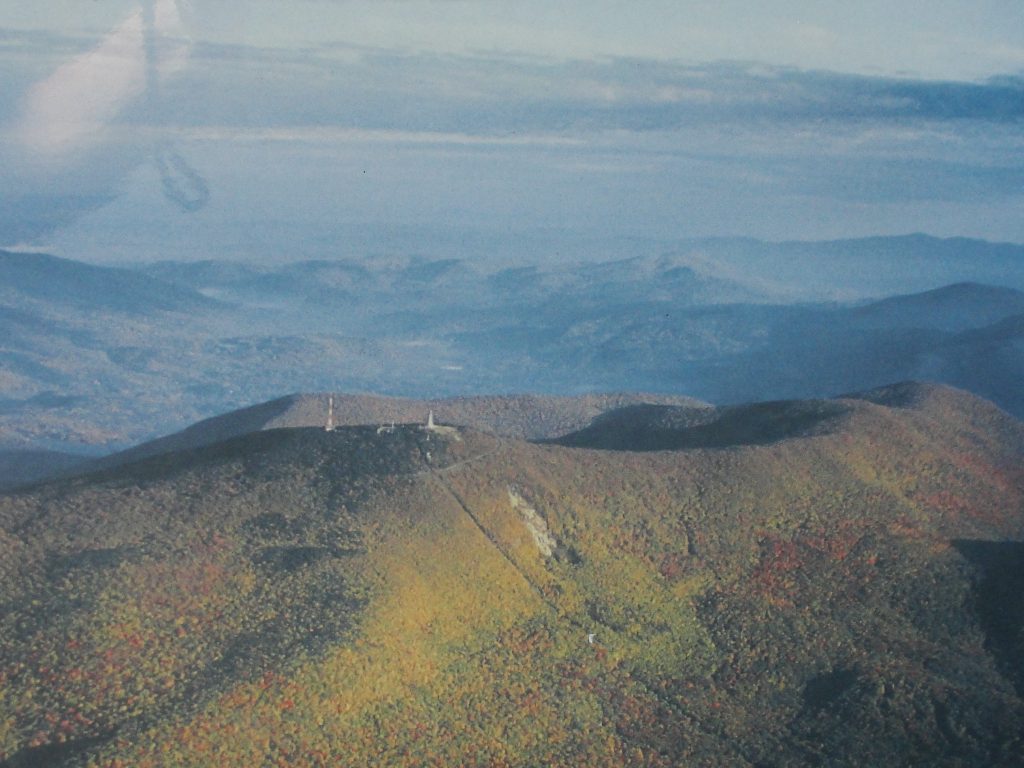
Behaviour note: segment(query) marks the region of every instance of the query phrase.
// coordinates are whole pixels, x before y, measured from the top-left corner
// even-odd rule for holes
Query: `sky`
[[[1024,5],[1017,0],[690,2],[464,2],[460,0],[245,0],[50,0],[0,6],[0,246],[33,247],[91,261],[226,258],[274,260],[405,250],[460,256],[545,249],[549,255],[640,248],[696,237],[741,236],[778,240],[827,239],[913,232],[1024,242]]]

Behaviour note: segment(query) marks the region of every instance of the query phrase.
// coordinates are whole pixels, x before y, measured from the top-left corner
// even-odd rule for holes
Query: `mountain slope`
[[[16,765],[598,765],[1017,764],[1024,732],[1024,706],[1016,657],[1022,630],[1021,576],[1019,542],[1024,533],[1024,426],[983,401],[946,388],[905,385],[837,401],[838,412],[808,434],[766,444],[636,453],[531,444],[464,429],[272,429],[1,497],[0,754]]]

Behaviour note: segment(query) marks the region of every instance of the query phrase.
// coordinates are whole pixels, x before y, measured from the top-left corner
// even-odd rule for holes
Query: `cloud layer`
[[[9,31],[0,36],[0,57],[11,72],[0,91],[0,157],[15,184],[4,185],[0,207],[19,211],[19,221],[0,218],[0,229],[25,235],[34,201],[59,196],[68,212],[79,197],[93,242],[104,225],[137,244],[150,242],[157,255],[173,219],[145,194],[159,189],[181,210],[212,209],[191,228],[222,244],[243,228],[271,253],[313,231],[310,242],[328,242],[344,223],[526,230],[548,228],[662,238],[716,234],[808,238],[918,230],[1024,241],[1024,224],[1015,213],[1024,199],[1024,76],[1012,72],[970,83],[809,70],[754,62],[685,63],[638,57],[556,58],[517,54],[441,53],[338,44],[276,48],[171,39],[159,81],[159,105],[141,96],[133,43],[138,20],[133,15],[98,44],[66,60],[80,40]],[[59,172],[33,165],[22,150],[33,142],[36,155],[75,155]],[[116,195],[121,201],[97,219],[96,200]],[[97,84],[81,73],[88,66],[110,74]],[[40,216],[37,236],[54,225],[53,217]],[[76,237],[64,221],[64,243]],[[38,76],[62,56],[66,62]],[[26,140],[25,124],[37,124]]]

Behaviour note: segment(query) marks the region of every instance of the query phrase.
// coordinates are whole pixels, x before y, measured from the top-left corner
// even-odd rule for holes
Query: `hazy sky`
[[[0,5],[0,244],[29,243],[87,259],[201,258],[216,255],[258,258],[320,257],[379,248],[486,249],[489,243],[556,234],[599,241],[632,236],[657,241],[712,235],[810,239],[919,231],[1024,242],[1024,4],[1017,0],[901,2],[518,2],[281,0],[52,0]]]

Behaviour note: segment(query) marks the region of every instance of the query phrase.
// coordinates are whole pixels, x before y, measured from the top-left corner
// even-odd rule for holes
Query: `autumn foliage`
[[[601,433],[601,450],[526,443],[462,430],[458,440],[407,425],[385,435],[368,428],[274,430],[0,498],[3,610],[0,614],[0,758],[10,765],[171,766],[424,766],[874,764],[1014,764],[1020,753],[1024,706],[1011,663],[1021,627],[999,625],[988,606],[1021,599],[997,585],[1020,578],[1011,550],[999,549],[998,580],[985,571],[990,546],[1012,546],[1024,533],[1024,427],[979,400],[945,389],[921,388],[910,405],[846,399],[809,433],[752,443],[659,450],[615,450],[614,434]],[[538,519],[553,542],[549,555],[537,543]]]

